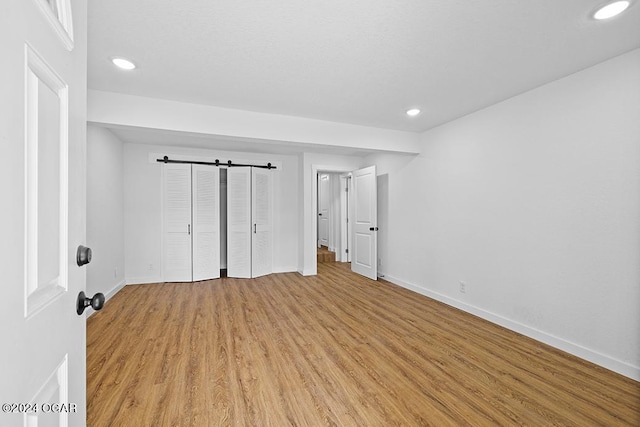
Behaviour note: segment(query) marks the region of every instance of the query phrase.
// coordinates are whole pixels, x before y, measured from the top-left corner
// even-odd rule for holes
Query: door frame
[[[351,171],[359,168],[359,166],[343,166],[327,165],[311,164],[311,219],[312,239],[304,242],[305,246],[305,254],[307,250],[309,254],[314,254],[308,259],[312,260],[307,271],[303,271],[303,275],[317,275],[317,244],[318,238],[317,231],[318,225],[317,221],[318,215],[318,192],[317,181],[318,173],[322,172],[344,174],[350,173]]]
[[[351,262],[352,251],[350,250],[352,246],[352,239],[350,218],[352,218],[352,204],[351,197],[353,188],[352,187],[352,178],[351,173],[346,173],[339,176],[340,188],[348,190],[340,192],[340,224],[341,228],[340,237],[340,254],[338,254],[337,259],[341,262]],[[349,249],[348,253],[345,249]]]
[[[318,193],[318,218],[320,215],[320,211],[321,199],[322,195],[320,189],[321,184],[322,180],[322,176],[325,175],[328,177],[328,184],[329,188],[328,190],[331,194],[332,186],[332,173],[324,171],[319,171],[317,175],[317,182],[316,184]],[[331,250],[331,243],[333,243],[331,237],[331,230],[333,229],[333,225],[332,204],[330,199],[327,194],[327,203],[330,205],[327,209],[327,215],[326,219],[328,224],[327,239],[327,243],[326,245],[328,250]],[[320,236],[319,237],[320,229],[319,225],[318,223],[317,232],[317,247],[319,248],[322,246]]]

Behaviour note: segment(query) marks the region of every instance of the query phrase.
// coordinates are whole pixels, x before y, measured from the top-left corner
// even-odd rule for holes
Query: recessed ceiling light
[[[115,57],[111,59],[112,63],[118,67],[125,70],[132,70],[136,68],[136,66],[134,63],[127,59],[119,57]]]
[[[405,111],[407,112],[405,113],[409,116],[413,117],[419,115],[421,111],[419,109],[415,108]]]
[[[622,1],[616,1],[608,4],[600,8],[594,13],[593,17],[597,20],[603,20],[611,18],[621,13],[627,9],[630,5],[630,1],[624,0]]]

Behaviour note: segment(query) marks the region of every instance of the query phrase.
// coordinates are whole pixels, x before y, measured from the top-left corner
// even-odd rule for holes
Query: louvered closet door
[[[193,281],[220,278],[220,216],[219,193],[219,168],[214,166],[200,165],[193,164],[192,169],[192,218],[193,222],[192,239],[192,255]]]
[[[227,169],[227,277],[246,278],[251,278],[251,242],[252,238],[251,207],[251,167],[235,167]]]
[[[272,223],[272,201],[273,197],[272,172],[266,169],[252,168],[252,195],[251,199],[253,226],[252,243],[252,277],[258,277],[272,273],[272,242],[273,238]]]
[[[192,282],[192,258],[191,219],[191,165],[181,164],[165,164],[163,168],[163,199],[164,203],[163,234],[163,274],[165,282]]]

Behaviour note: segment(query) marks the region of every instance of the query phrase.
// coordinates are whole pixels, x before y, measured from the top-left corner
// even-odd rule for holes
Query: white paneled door
[[[0,74],[0,141],[4,161],[0,171],[0,193],[3,199],[0,214],[0,263],[2,284],[0,288],[0,335],[3,341],[0,356],[0,401],[3,405],[0,422],[4,426],[31,425],[82,426],[86,421],[85,350],[85,316],[77,315],[76,304],[79,293],[85,290],[86,268],[76,264],[76,248],[86,243],[86,187],[85,183],[86,123],[86,2],[71,0],[3,0],[0,10],[0,46],[2,53],[2,70]]]
[[[330,220],[330,194],[331,190],[330,185],[330,176],[327,174],[319,174],[318,177],[318,246],[329,246],[329,232],[331,223]]]
[[[163,275],[165,282],[187,282],[217,278],[220,278],[220,223],[219,190],[219,169],[215,166],[183,164],[164,164],[163,171]]]
[[[273,218],[272,205],[273,193],[272,172],[261,168],[243,167],[228,168],[227,175],[227,273],[229,277],[244,278],[257,277],[272,273],[272,249],[273,233],[272,228]]]
[[[363,169],[357,170],[352,173],[353,187],[353,238],[352,271],[377,281],[377,187],[376,166],[371,166]]]

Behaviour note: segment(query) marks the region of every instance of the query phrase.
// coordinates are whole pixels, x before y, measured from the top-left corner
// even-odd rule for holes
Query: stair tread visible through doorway
[[[335,257],[335,252],[333,252],[329,251],[327,247],[323,246],[321,246],[317,251],[317,261],[318,263],[322,263],[335,262],[336,258]]]

